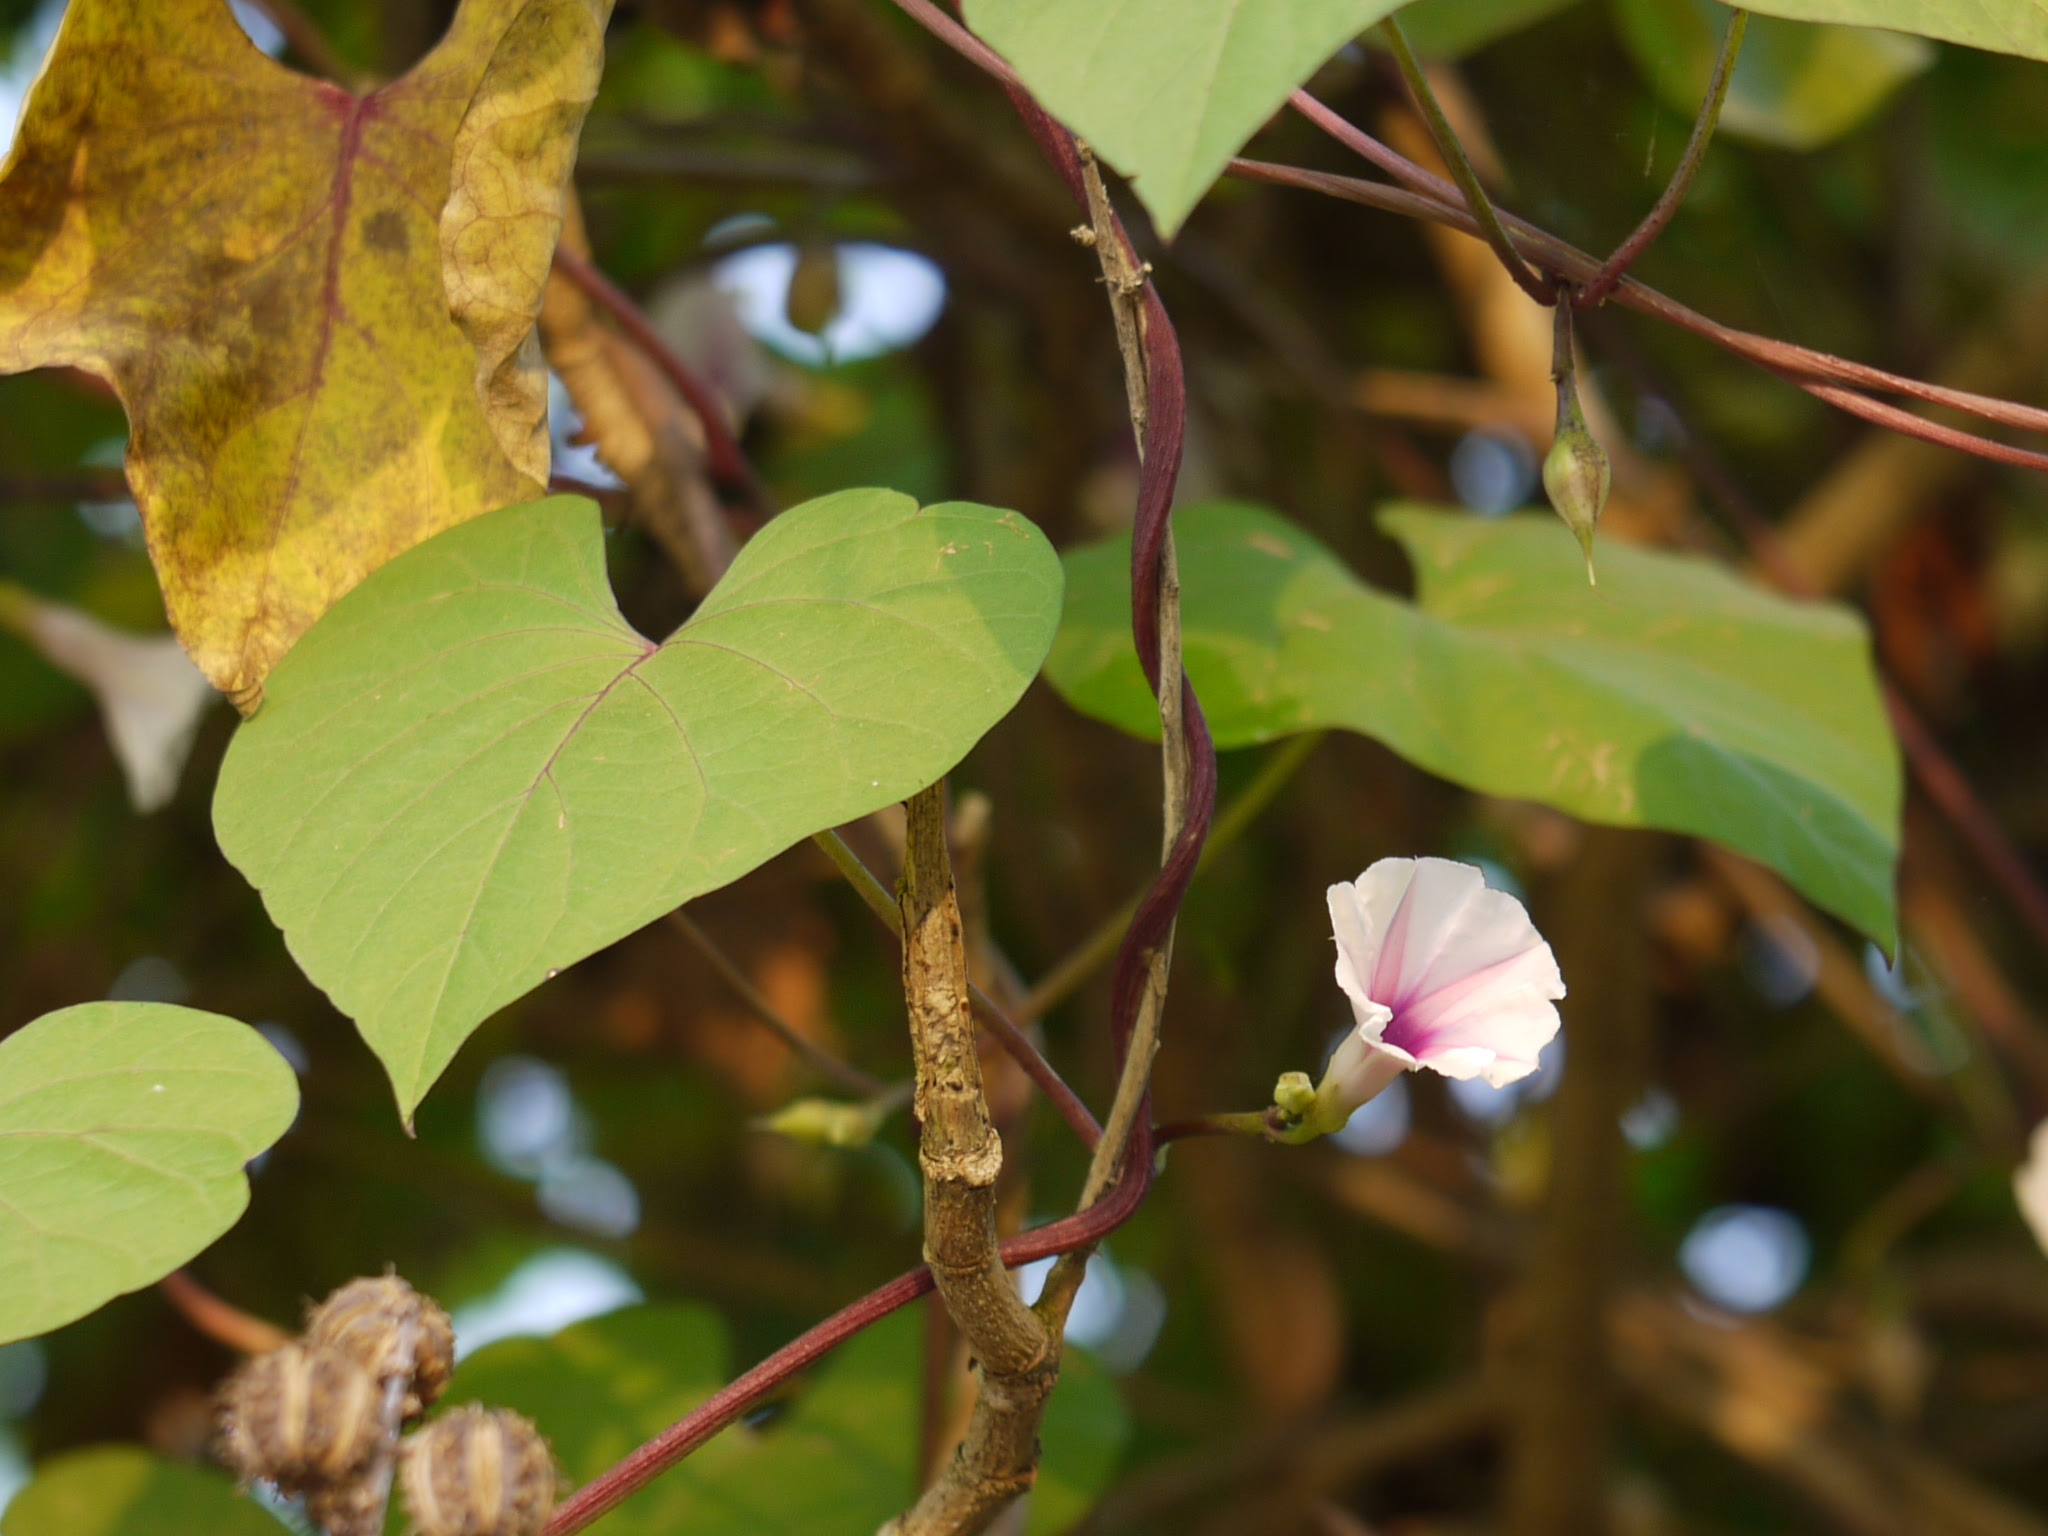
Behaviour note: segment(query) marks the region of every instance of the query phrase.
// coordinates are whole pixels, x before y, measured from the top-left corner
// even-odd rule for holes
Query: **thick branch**
[[[915,1107],[921,1126],[919,1159],[925,1187],[925,1256],[938,1289],[976,1361],[979,1390],[966,1438],[917,1504],[884,1530],[894,1536],[977,1533],[1036,1480],[1038,1425],[1059,1370],[1058,1342],[1020,1298],[1005,1269],[996,1243],[995,1188],[1003,1153],[983,1096],[960,916],[947,851],[943,786],[932,786],[907,802],[906,860],[900,898],[903,926],[903,983],[916,1071]]]

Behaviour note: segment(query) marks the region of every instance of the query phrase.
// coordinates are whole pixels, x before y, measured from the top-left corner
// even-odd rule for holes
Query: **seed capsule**
[[[335,1349],[355,1360],[380,1384],[408,1371],[411,1379],[403,1405],[404,1421],[415,1421],[443,1392],[453,1368],[453,1331],[447,1312],[395,1275],[349,1281],[309,1313],[306,1339],[310,1345]]]
[[[290,1344],[247,1362],[221,1390],[221,1450],[223,1459],[241,1480],[269,1479],[290,1492],[342,1481],[359,1472],[373,1456],[381,1440],[379,1390],[368,1374],[354,1361],[339,1352]]]
[[[548,1445],[530,1421],[510,1411],[471,1404],[450,1411],[409,1438],[401,1448],[400,1487],[419,1536],[539,1536],[555,1506],[558,1476]]]
[[[306,1514],[318,1531],[330,1536],[382,1536],[386,1528],[386,1508],[388,1487],[383,1480],[367,1472],[342,1483],[316,1487],[305,1493]]]
[[[1582,550],[1589,585],[1596,584],[1593,553],[1594,533],[1610,492],[1611,470],[1608,456],[1588,428],[1576,386],[1576,357],[1572,325],[1573,294],[1567,288],[1559,291],[1554,312],[1553,369],[1557,402],[1555,438],[1542,466],[1543,484],[1554,509],[1576,537]]]
[[[1608,456],[1587,427],[1574,399],[1571,403],[1571,421],[1559,429],[1541,469],[1544,486],[1553,507],[1581,545],[1589,584],[1597,584],[1593,554],[1594,533],[1610,492],[1611,472]]]

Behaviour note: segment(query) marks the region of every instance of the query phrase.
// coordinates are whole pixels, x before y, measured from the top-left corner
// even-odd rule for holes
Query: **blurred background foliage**
[[[1185,914],[1157,1100],[1161,1119],[1261,1105],[1278,1071],[1315,1066],[1349,1015],[1331,980],[1323,888],[1387,854],[1471,857],[1530,900],[1571,981],[1566,1043],[1532,1083],[1484,1092],[1421,1075],[1374,1103],[1339,1141],[1298,1152],[1237,1143],[1180,1146],[1077,1321],[1119,1390],[1134,1433],[1090,1530],[1404,1532],[1539,1528],[1545,1479],[1589,1479],[1615,1532],[2048,1532],[2048,1264],[2015,1215],[2007,1175],[2048,1102],[2048,959],[1949,828],[1916,796],[1909,807],[1898,964],[1726,854],[1453,791],[1365,740],[1332,736],[1199,882]],[[684,937],[659,924],[563,975],[480,1030],[405,1139],[375,1061],[291,963],[254,895],[214,848],[207,803],[233,716],[209,714],[173,805],[136,817],[87,693],[0,635],[0,1029],[100,996],[174,1000],[262,1023],[303,1071],[304,1113],[258,1174],[250,1215],[193,1270],[235,1304],[288,1323],[305,1298],[390,1263],[459,1312],[470,1345],[644,1297],[716,1308],[745,1362],[918,1257],[915,1158],[902,1118],[858,1151],[798,1145],[750,1125],[798,1093],[821,1092]],[[779,501],[864,483],[1021,508],[1064,547],[1125,525],[1136,480],[1114,347],[1092,260],[1002,95],[876,0],[648,0],[620,5],[577,177],[594,255],[721,393]],[[1903,38],[1758,20],[1695,193],[1638,274],[1723,322],[1985,391],[2048,401],[2048,67]],[[1229,494],[1276,506],[1378,582],[1409,581],[1370,512],[1396,495],[1498,513],[1533,498],[1549,366],[1478,247],[1335,201],[1226,181],[1152,261],[1187,351],[1193,415],[1183,497]],[[1731,490],[1777,526],[1818,585],[1865,608],[1890,677],[1937,728],[2014,842],[2048,863],[2048,481],[1890,441],[1691,337],[1609,313],[1586,327],[1618,478],[1614,536],[1735,551],[1719,512]],[[1596,251],[1631,228],[1678,156],[1726,14],[1707,0],[1424,0],[1403,16],[1506,205]],[[955,776],[991,813],[969,886],[993,936],[976,957],[1013,996],[1111,917],[1156,860],[1155,756],[1036,689]],[[74,375],[0,378],[0,576],[132,630],[162,627],[154,580],[117,476],[122,414]],[[196,1457],[225,1355],[149,1291],[0,1358],[0,1498],[36,1457],[111,1438]],[[691,910],[786,1019],[880,1077],[907,1070],[893,959],[857,903],[805,847]],[[998,1068],[1015,1224],[1060,1213],[1081,1166],[1065,1131]],[[402,69],[446,20],[427,0],[304,0],[305,14],[365,74]],[[607,492],[613,574],[629,617],[658,635],[688,614],[691,587],[620,493]],[[1106,988],[1099,976],[1046,1017],[1048,1050],[1093,1103],[1107,1099]],[[1385,57],[1353,47],[1316,79],[1325,101],[1418,152]],[[52,4],[0,0],[0,124],[10,119],[56,17]],[[1593,1425],[1618,1394],[1611,1460],[1589,1472],[1531,1467],[1545,1436]],[[1283,117],[1250,153],[1355,174],[1329,142]],[[562,403],[563,476],[605,482]],[[1253,750],[1225,757],[1225,801],[1261,768]],[[852,830],[871,863],[893,857],[881,822]]]

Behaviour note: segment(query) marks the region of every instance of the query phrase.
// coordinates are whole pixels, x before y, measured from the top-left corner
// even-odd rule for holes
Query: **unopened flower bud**
[[[401,1451],[400,1485],[418,1536],[538,1536],[554,1509],[559,1475],[546,1442],[531,1422],[516,1413],[470,1404],[445,1414],[409,1438]]]
[[[1299,1118],[1306,1115],[1315,1102],[1316,1088],[1305,1072],[1291,1071],[1282,1075],[1275,1085],[1273,1103],[1290,1117]]]
[[[409,1378],[402,1411],[405,1421],[412,1422],[441,1395],[453,1370],[454,1342],[451,1319],[441,1307],[395,1275],[354,1280],[340,1288],[309,1313],[306,1340],[310,1346],[335,1349],[360,1365],[380,1385],[400,1375]]]
[[[294,1343],[251,1359],[221,1389],[221,1456],[243,1482],[266,1478],[291,1493],[337,1483],[353,1477],[368,1463],[382,1439],[380,1391],[368,1373],[344,1353]]]

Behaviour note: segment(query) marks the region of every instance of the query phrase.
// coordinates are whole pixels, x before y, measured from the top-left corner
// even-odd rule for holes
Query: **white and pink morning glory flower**
[[[1555,958],[1517,898],[1487,887],[1477,867],[1438,858],[1380,860],[1354,880],[1329,887],[1328,903],[1337,943],[1336,980],[1351,1002],[1356,1026],[1336,1049],[1310,1104],[1300,1081],[1278,1098],[1310,1135],[1340,1129],[1354,1110],[1405,1072],[1422,1066],[1459,1079],[1479,1078],[1500,1087],[1534,1072],[1541,1049],[1555,1037],[1561,1024],[1554,1002],[1566,992]]]

